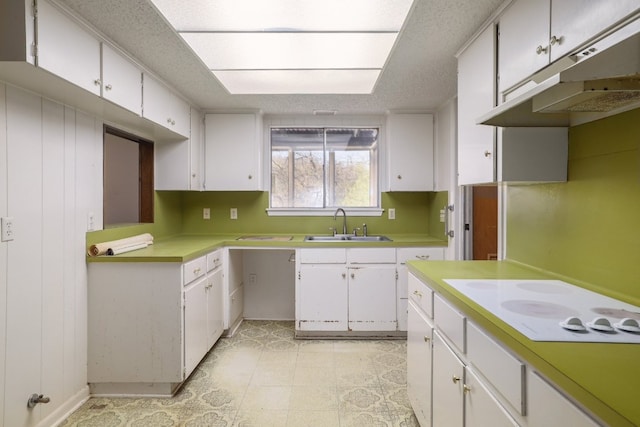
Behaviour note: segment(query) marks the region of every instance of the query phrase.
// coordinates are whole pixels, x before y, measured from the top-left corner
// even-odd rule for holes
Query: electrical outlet
[[[249,273],[249,283],[252,284],[256,284],[257,280],[257,275],[255,273],[251,273],[250,275]]]
[[[395,220],[395,216],[396,212],[395,213],[395,208],[391,208],[389,209],[388,210],[388,219],[393,220]]]
[[[93,212],[89,212],[87,215],[87,231],[94,231],[95,229],[95,215]]]
[[[231,208],[230,211],[230,219],[235,220],[236,220],[238,216],[237,208]]]
[[[203,219],[208,220],[211,218],[210,208],[203,208]]]
[[[13,219],[12,217],[3,217],[0,219],[1,237],[0,241],[10,241],[14,240],[15,236],[14,234]]]

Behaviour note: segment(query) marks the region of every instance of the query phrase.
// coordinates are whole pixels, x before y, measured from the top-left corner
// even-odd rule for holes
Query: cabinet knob
[[[551,46],[554,46],[556,44],[560,44],[562,40],[562,36],[560,37],[558,37],[554,35],[554,36],[551,37],[550,42],[549,42]]]
[[[416,290],[412,293],[415,295],[419,297],[420,298],[422,297],[422,293],[417,290]]]
[[[430,256],[428,255],[417,255],[416,258],[420,260],[428,260]]]
[[[463,391],[465,394],[471,392],[471,387],[467,386],[469,385],[464,384],[463,387]]]
[[[112,86],[111,84],[107,84],[105,87],[105,90],[110,91],[108,90],[112,90]]]
[[[490,157],[492,153],[488,150],[485,150],[484,152],[484,156],[486,157]]]
[[[353,280],[355,278],[355,274],[353,273],[352,272],[350,276]]]
[[[251,180],[252,179],[252,175],[248,175],[248,179]]]
[[[171,119],[172,118],[167,118],[167,123],[173,126],[174,124],[175,126],[175,120]]]
[[[397,179],[401,180],[403,178],[401,177],[403,176],[399,175],[398,174]]]
[[[538,55],[545,54],[549,51],[548,50],[549,46],[542,47],[544,46],[540,45],[536,48],[536,52]]]
[[[346,273],[342,273],[342,278],[345,279],[346,277]]]
[[[454,375],[452,378],[452,382],[456,384],[460,381],[461,378],[457,376]]]
[[[426,336],[424,336],[424,342],[428,342],[427,343],[430,341],[430,337]]]
[[[102,84],[101,79],[95,79],[94,81],[94,85],[96,86],[100,86]]]

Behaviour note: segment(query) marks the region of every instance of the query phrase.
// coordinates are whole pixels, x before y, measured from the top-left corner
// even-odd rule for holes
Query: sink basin
[[[329,235],[321,235],[319,236],[309,235],[304,237],[304,241],[319,242],[376,242],[390,241],[392,240],[385,236],[364,236],[342,235],[331,236]]]

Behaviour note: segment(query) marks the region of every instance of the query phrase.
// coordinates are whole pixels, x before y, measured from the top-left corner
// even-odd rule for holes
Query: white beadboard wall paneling
[[[84,260],[80,260],[76,253],[77,249],[75,227],[79,219],[76,206],[76,195],[75,182],[79,179],[76,169],[76,131],[75,110],[70,107],[65,107],[64,114],[64,141],[65,145],[64,158],[64,203],[67,213],[64,217],[64,232],[65,238],[61,243],[61,250],[65,254],[64,273],[64,303],[63,307],[64,319],[64,362],[62,368],[65,374],[65,396],[72,396],[76,390],[75,386],[81,379],[83,371],[78,372],[75,342],[78,338],[78,332],[76,300],[76,288],[85,285],[77,278],[78,263],[84,264]],[[86,303],[78,308],[85,309]]]
[[[8,198],[9,213],[14,219],[13,224],[15,239],[9,243],[8,251],[7,280],[7,325],[5,379],[5,426],[29,426],[40,419],[41,404],[30,410],[26,406],[27,397],[34,393],[47,393],[41,389],[42,349],[42,241],[42,154],[42,102],[41,97],[7,86]]]
[[[45,393],[54,402],[64,402],[68,396],[64,395],[64,318],[64,265],[68,258],[61,249],[65,239],[64,230],[64,155],[65,143],[64,106],[43,98],[42,105],[42,216],[42,244],[41,248],[42,264],[42,361],[42,380],[41,393]],[[46,417],[54,411],[57,405],[42,405],[42,416]],[[58,369],[48,369],[54,366]]]
[[[0,421],[4,420],[4,400],[5,393],[4,389],[5,379],[6,330],[7,322],[6,314],[7,310],[7,275],[6,275],[8,264],[7,260],[8,254],[8,242],[0,242],[0,314],[0,351]],[[0,216],[7,216],[7,143],[6,120],[6,86],[0,83]]]

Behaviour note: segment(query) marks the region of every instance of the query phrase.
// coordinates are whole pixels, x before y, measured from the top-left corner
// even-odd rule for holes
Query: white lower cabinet
[[[412,247],[408,248],[397,248],[397,262],[396,266],[397,272],[396,292],[397,298],[397,318],[399,331],[407,331],[408,287],[408,269],[406,265],[406,261],[425,261],[444,260],[444,248],[440,247]]]
[[[339,333],[362,332],[397,332],[395,248],[326,248],[324,249],[300,249],[297,254],[296,293],[296,332],[310,331]]]
[[[407,393],[416,417],[422,427],[532,427],[599,426],[593,419],[538,374],[533,367],[523,362],[500,342],[482,330],[440,294],[432,290],[414,275],[409,272],[409,313],[407,351]],[[430,341],[432,345],[424,345]]]
[[[207,272],[207,257],[203,256],[183,264],[172,262],[94,262],[88,264],[88,380],[92,395],[171,395],[192,372],[222,333],[222,267],[217,267]]]
[[[432,322],[424,312],[413,301],[409,301],[408,306],[407,360],[407,392],[416,417],[421,426],[430,426],[432,414],[432,349],[433,327]]]

